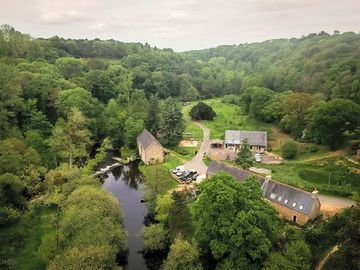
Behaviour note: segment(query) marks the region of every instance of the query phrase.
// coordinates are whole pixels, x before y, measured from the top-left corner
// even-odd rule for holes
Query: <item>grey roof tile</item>
[[[143,149],[146,149],[150,144],[154,142],[155,143],[161,146],[161,145],[158,141],[150,132],[145,129],[144,129],[137,138],[137,141],[142,145]]]
[[[234,144],[241,144],[241,143],[246,137],[248,140],[248,144],[250,145],[267,146],[267,132],[265,131],[250,131],[230,130],[226,130],[225,133],[225,143]]]

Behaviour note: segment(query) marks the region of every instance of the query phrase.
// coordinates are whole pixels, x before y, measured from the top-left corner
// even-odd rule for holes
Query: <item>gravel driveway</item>
[[[203,140],[201,144],[197,154],[191,160],[184,164],[185,169],[190,170],[194,169],[200,174],[201,178],[205,178],[207,169],[208,168],[204,162],[203,161],[203,157],[206,152],[207,154],[209,149],[210,143],[210,131],[207,127],[203,125],[198,122],[192,121],[192,123],[198,126],[202,129],[203,133]]]

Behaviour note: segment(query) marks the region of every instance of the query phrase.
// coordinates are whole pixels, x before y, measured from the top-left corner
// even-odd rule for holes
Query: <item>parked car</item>
[[[188,178],[185,182],[186,184],[190,184],[193,180],[190,178]]]
[[[196,180],[199,175],[200,174],[196,173],[194,174],[193,174],[191,178],[192,180]]]
[[[184,170],[184,166],[179,166],[175,167],[172,171],[173,174],[177,174],[179,171]]]
[[[191,172],[189,171],[185,171],[181,177],[179,178],[182,180],[186,180],[191,174]]]
[[[176,176],[180,177],[181,176],[187,171],[184,170],[179,170],[176,174]]]
[[[255,161],[260,163],[262,161],[261,156],[261,154],[257,153],[255,155]]]

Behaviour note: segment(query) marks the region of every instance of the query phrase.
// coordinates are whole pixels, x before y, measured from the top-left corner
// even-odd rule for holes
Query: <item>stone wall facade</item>
[[[138,143],[138,148],[140,157],[143,162],[148,165],[151,164],[153,164],[157,162],[163,162],[165,157],[164,148],[158,144],[154,143],[152,143],[145,149],[144,150],[140,143]]]
[[[303,225],[308,222],[309,218],[308,216],[300,212],[296,211],[293,210],[289,208],[273,202],[269,200],[268,200],[277,210],[279,214],[279,216],[288,220],[291,221],[295,222],[301,225]]]

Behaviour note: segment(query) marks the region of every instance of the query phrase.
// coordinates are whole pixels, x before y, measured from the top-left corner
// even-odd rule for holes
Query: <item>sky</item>
[[[159,48],[171,48],[177,51],[181,51],[206,48],[229,44],[262,41],[269,39],[299,37],[310,33],[324,31],[332,34],[335,29],[341,32],[352,31],[358,33],[360,29],[360,0],[7,0],[0,0],[0,24],[9,24],[21,32],[29,34],[34,37],[51,37],[56,35],[66,38],[87,38],[114,39],[126,42],[147,42]]]

